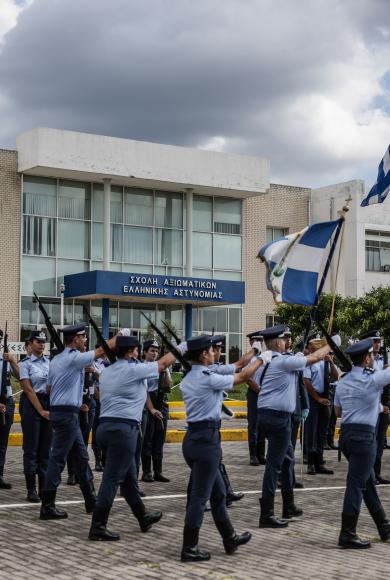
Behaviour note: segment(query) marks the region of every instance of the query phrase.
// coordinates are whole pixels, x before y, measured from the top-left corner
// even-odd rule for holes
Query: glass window
[[[213,247],[214,267],[224,269],[236,269],[241,270],[241,250],[242,238],[239,236],[235,236],[219,235],[215,234],[213,240]]]
[[[197,267],[212,268],[212,234],[202,233],[198,233],[194,232],[193,235],[193,265]]]
[[[153,240],[152,229],[150,228],[133,227],[125,226],[124,229],[124,261],[131,263],[138,263],[151,264],[153,260]]]
[[[131,328],[132,326],[132,310],[131,303],[121,302],[119,302],[119,327],[122,328]]]
[[[59,294],[59,284],[63,283],[64,276],[81,272],[88,271],[89,269],[89,262],[76,260],[58,259],[57,264],[57,284],[58,292],[55,293],[55,295]]]
[[[149,190],[125,188],[124,199],[124,223],[134,225],[153,226],[153,193]]]
[[[32,297],[21,297],[21,324],[37,324],[38,317],[37,306]]]
[[[176,334],[180,335],[179,338],[181,338],[183,327],[183,310],[182,306],[158,305],[157,320],[157,325],[161,325],[161,321],[164,321],[168,323]],[[169,335],[169,339],[175,344],[175,340]]]
[[[229,308],[229,332],[234,332],[238,333],[242,331],[241,320],[241,316],[242,312],[241,309],[237,308]]]
[[[280,323],[280,319],[279,317],[272,314],[267,314],[266,317],[266,328],[269,328],[274,326]]]
[[[225,271],[214,270],[213,277],[215,279],[225,280],[240,281],[242,280],[242,276],[241,272]]]
[[[380,239],[374,240],[370,239],[366,239],[365,246],[366,270],[369,271],[375,271],[390,272],[390,242],[384,241]],[[379,231],[378,234],[379,237]]]
[[[167,276],[167,275],[172,276],[176,276],[181,277],[183,274],[183,269],[181,268],[172,267],[168,266],[154,266],[153,273],[158,275]]]
[[[92,222],[92,235],[91,258],[94,260],[103,260],[103,223],[96,223]]]
[[[31,295],[34,291],[40,296],[52,296],[56,295],[55,276],[55,259],[51,258],[46,258],[26,256],[22,258],[22,294]]]
[[[164,265],[182,266],[183,262],[183,233],[180,231],[157,229],[155,231],[155,250],[154,263],[157,265]]]
[[[207,308],[203,309],[203,319],[202,330],[206,332],[211,332],[216,330],[217,326],[217,313],[215,308]]]
[[[216,198],[214,200],[214,231],[218,233],[235,234],[241,234],[241,226],[242,204],[241,200],[225,198]]]
[[[160,227],[175,228],[182,229],[183,225],[183,205],[182,194],[178,193],[160,192],[156,192],[155,197],[155,226]]]
[[[103,213],[104,215],[103,206],[103,188],[101,184],[93,184],[93,188],[92,219],[96,221],[103,221]]]
[[[90,227],[88,222],[65,220],[58,220],[58,256],[62,257],[88,259],[89,257],[90,235]]]
[[[217,332],[227,332],[227,319],[228,309],[226,308],[216,308],[216,314],[217,318],[216,329]]]
[[[113,328],[118,328],[118,302],[116,301],[110,301],[109,306],[109,326]]]
[[[90,313],[95,322],[100,329],[101,329],[102,323],[102,301],[100,300],[93,300],[95,301],[91,301],[91,309]]]
[[[49,317],[50,317],[51,321],[54,325],[60,325],[60,304],[59,300],[52,299],[44,300],[42,302]],[[43,325],[45,322],[42,314],[39,310],[38,315],[38,324]]]
[[[212,279],[212,272],[211,270],[207,270],[195,269],[194,267],[193,272],[193,277],[196,278],[201,278]]]
[[[68,300],[70,301],[64,301],[64,324],[67,325],[72,325],[73,323],[73,300]]]
[[[84,311],[84,304],[86,305],[89,310],[90,310],[90,305],[89,300],[85,301],[80,301],[74,302],[74,324],[83,323],[83,322],[87,324],[86,317]],[[96,342],[96,341],[92,343],[91,344],[91,348],[93,348]]]
[[[231,363],[235,362],[240,358],[242,349],[241,342],[242,344],[242,339],[240,334],[229,334],[229,363]]]
[[[123,227],[120,225],[111,225],[111,260],[117,262],[122,262],[122,256],[123,234]]]
[[[145,317],[140,314],[141,310],[154,324],[155,322],[155,306],[151,305],[143,304],[137,305],[133,304],[133,329],[142,329],[147,330],[149,324]]]
[[[47,179],[29,176],[23,176],[23,187],[24,191],[23,196],[23,213],[28,214],[48,216],[56,216],[57,192],[57,184],[55,179]]]
[[[137,273],[152,274],[152,266],[141,265],[137,264],[128,264],[124,263],[126,264],[122,264],[122,272],[133,273]]]
[[[59,187],[58,212],[58,216],[61,217],[71,219],[90,220],[90,184],[86,183],[65,180],[60,182]]]
[[[194,195],[193,200],[193,230],[204,231],[212,232],[212,209],[213,201],[212,197]]]
[[[116,186],[111,186],[111,192],[110,215],[110,219],[111,223],[123,223],[123,194],[122,187]]]
[[[288,234],[288,228],[277,227],[271,226],[266,226],[266,242],[268,243],[275,240],[280,238],[283,237]]]
[[[55,256],[56,232],[56,221],[54,218],[31,216],[25,215],[23,218],[23,253],[30,255]]]

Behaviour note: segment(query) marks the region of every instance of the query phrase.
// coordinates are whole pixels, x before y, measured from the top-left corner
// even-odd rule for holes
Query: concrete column
[[[109,271],[110,267],[111,249],[110,244],[111,237],[110,232],[110,213],[111,191],[111,179],[103,179],[104,187],[103,220],[103,269]]]
[[[186,276],[192,277],[192,255],[193,223],[193,188],[187,188],[186,191]],[[192,336],[192,304],[185,304],[185,338],[187,339]]]

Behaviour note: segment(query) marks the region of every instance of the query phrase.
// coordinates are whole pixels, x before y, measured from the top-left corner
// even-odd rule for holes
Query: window
[[[153,226],[153,192],[146,190],[125,188],[124,201],[124,223],[134,225],[149,226]]]
[[[57,188],[55,179],[47,179],[28,176],[24,176],[23,183],[23,213],[26,214],[46,216],[56,216],[57,202]]]
[[[212,234],[193,232],[193,263],[194,267],[198,268],[212,268]]]
[[[241,234],[241,222],[242,204],[241,200],[225,198],[214,198],[214,231],[218,233],[231,234]]]
[[[58,211],[58,216],[63,218],[84,220],[85,219],[90,220],[90,185],[87,183],[68,181],[60,181],[59,186]]]
[[[214,268],[225,269],[234,269],[241,270],[241,245],[242,241],[241,236],[230,236],[214,234],[213,245],[213,250]]]
[[[212,218],[213,198],[211,197],[194,195],[193,200],[193,231],[205,231],[212,232]]]
[[[154,264],[159,265],[166,266],[170,265],[175,266],[183,266],[183,235],[182,231],[159,229],[155,229],[155,247]]]
[[[284,236],[288,235],[288,228],[284,228],[271,226],[266,226],[266,242],[268,243],[278,239]]]
[[[155,226],[158,227],[183,229],[183,204],[182,195],[177,193],[157,192],[155,194]]]
[[[62,220],[58,220],[58,256],[63,257],[81,259],[88,259],[90,256],[89,245],[90,247],[90,225],[88,222],[67,220]]]
[[[55,256],[56,230],[56,220],[53,218],[23,215],[23,254],[45,256]]]
[[[151,228],[132,227],[126,226],[124,228],[124,261],[131,263],[151,264],[153,261],[153,233]]]
[[[366,239],[365,244],[366,271],[390,272],[390,241],[386,241],[386,233],[382,236],[379,231],[376,239]]]
[[[39,295],[48,296],[56,296],[55,271],[55,259],[51,258],[47,258],[43,259],[38,257],[24,256],[22,260],[22,294],[31,295],[35,292]]]
[[[266,317],[266,328],[269,328],[274,326],[280,323],[280,319],[279,317],[272,314],[267,314]]]

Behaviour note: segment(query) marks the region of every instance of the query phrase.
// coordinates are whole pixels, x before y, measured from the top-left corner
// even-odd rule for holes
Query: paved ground
[[[182,564],[178,559],[180,547],[185,503],[184,493],[189,472],[183,462],[180,444],[168,444],[166,448],[165,473],[173,478],[170,484],[143,484],[148,496],[147,506],[164,510],[164,517],[150,532],[142,535],[128,508],[121,500],[116,501],[110,521],[111,529],[121,533],[121,542],[106,544],[86,541],[91,516],[84,514],[78,490],[61,485],[58,495],[60,502],[72,502],[66,506],[70,518],[57,522],[39,522],[37,505],[26,504],[21,464],[21,449],[16,447],[8,449],[7,476],[14,486],[11,491],[0,491],[0,578],[31,579],[55,578],[66,580],[74,579],[177,578],[204,578],[214,580],[247,580],[251,578],[282,579],[329,579],[382,578],[388,575],[390,556],[390,545],[379,542],[372,522],[364,508],[359,524],[360,534],[374,542],[372,549],[359,552],[344,551],[336,547],[345,474],[345,461],[337,465],[337,452],[327,452],[327,464],[336,469],[336,476],[304,476],[305,489],[296,491],[297,503],[304,508],[304,515],[284,530],[262,530],[257,527],[259,514],[258,491],[263,468],[249,467],[247,460],[247,444],[239,442],[223,443],[224,459],[235,489],[250,492],[229,511],[237,531],[251,530],[253,536],[252,541],[232,556],[225,556],[217,531],[208,512],[201,533],[201,545],[212,552],[211,562],[194,565]],[[390,486],[381,486],[380,493],[385,507],[390,514]],[[390,473],[390,451],[385,451],[385,465]],[[280,495],[276,511],[280,513]],[[96,482],[101,478],[97,473]]]

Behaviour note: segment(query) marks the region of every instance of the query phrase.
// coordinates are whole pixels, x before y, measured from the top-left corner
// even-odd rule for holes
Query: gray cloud
[[[389,140],[390,120],[386,110],[390,94],[378,83],[389,67],[390,6],[387,0],[241,0],[196,0],[35,0],[20,16],[17,25],[5,37],[0,56],[0,80],[1,111],[4,122],[0,134],[0,145],[12,145],[16,133],[34,126],[49,126],[180,145],[210,147],[216,141],[222,150],[271,158],[273,179],[296,184],[315,185],[364,175],[375,168]]]

